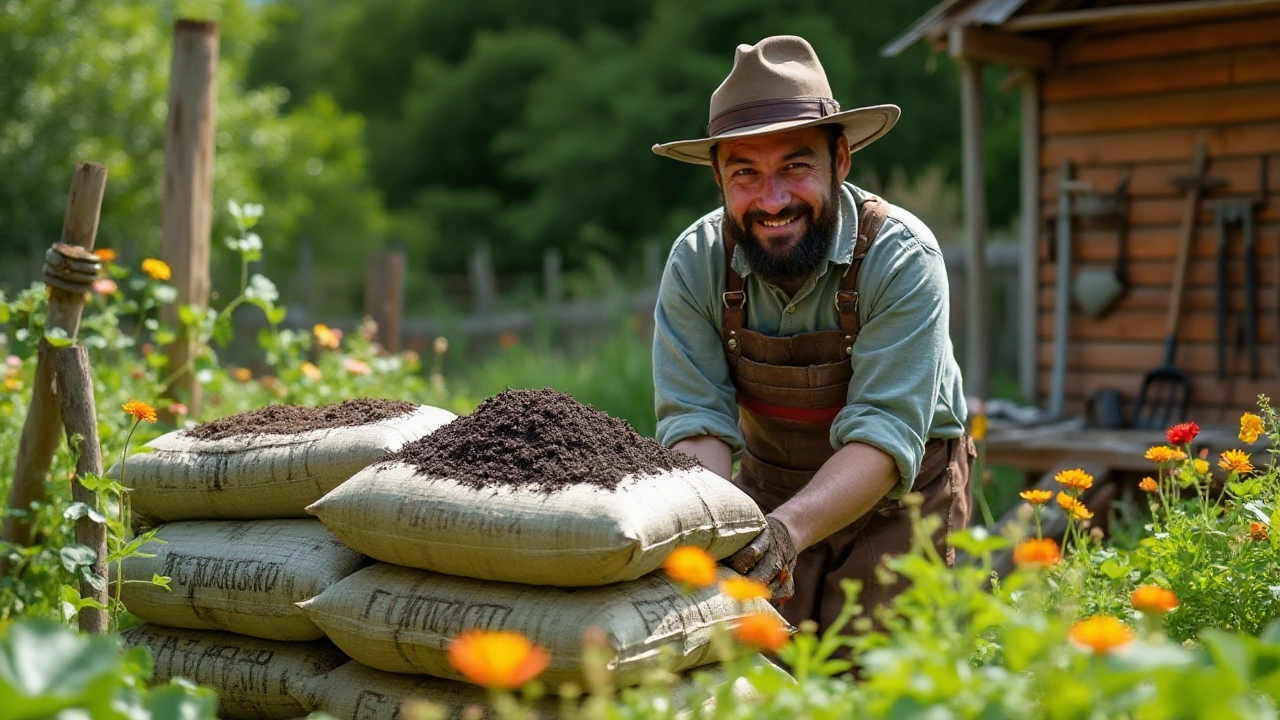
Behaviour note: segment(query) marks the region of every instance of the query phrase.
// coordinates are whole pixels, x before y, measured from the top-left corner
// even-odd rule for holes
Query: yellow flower
[[[1268,529],[1266,525],[1260,522],[1252,522],[1250,525],[1249,533],[1252,539],[1256,541],[1265,541],[1268,537]]]
[[[1148,449],[1144,456],[1147,459],[1157,463],[1163,463],[1187,458],[1184,452],[1167,446],[1155,446]]]
[[[1039,490],[1029,489],[1019,493],[1019,496],[1032,505],[1043,505],[1050,501],[1053,497],[1053,492],[1048,490]]]
[[[320,347],[331,349],[336,349],[339,347],[341,338],[337,332],[323,324],[316,324],[313,329],[313,333],[317,342]]]
[[[749,615],[742,618],[734,630],[735,635],[739,641],[763,649],[775,652],[785,645],[789,638],[789,632],[784,622],[776,614],[760,612]]]
[[[1039,568],[1053,566],[1062,560],[1058,544],[1051,538],[1043,539],[1029,539],[1016,546],[1013,553],[1013,561],[1017,567],[1032,567]]]
[[[1081,469],[1070,469],[1059,472],[1054,479],[1059,483],[1080,490],[1085,490],[1092,487],[1094,479],[1090,474]]]
[[[709,587],[716,581],[717,567],[715,560],[702,548],[691,546],[676,547],[664,562],[663,567],[668,576],[675,582],[699,588]]]
[[[145,421],[151,423],[156,423],[158,419],[156,410],[145,402],[132,400],[125,403],[122,408],[125,412],[140,421]]]
[[[971,427],[969,433],[971,437],[974,441],[980,441],[984,439],[988,428],[988,422],[986,414],[976,414],[971,421]]]
[[[1264,432],[1264,428],[1262,420],[1259,416],[1252,413],[1246,412],[1241,416],[1240,423],[1239,439],[1243,442],[1252,444]]]
[[[1095,616],[1075,623],[1069,630],[1069,636],[1071,640],[1097,654],[1102,654],[1111,652],[1129,643],[1132,639],[1132,630],[1116,618],[1108,616]]]
[[[250,369],[241,367],[243,368],[238,368],[233,371],[232,375],[235,380],[239,382],[246,382],[252,379],[253,375]]]
[[[305,377],[314,382],[320,381],[322,377],[322,374],[319,368],[311,362],[303,362],[300,367],[300,370]]]
[[[1062,507],[1064,511],[1078,520],[1086,520],[1093,517],[1093,513],[1087,509],[1085,505],[1076,498],[1061,492],[1057,496],[1057,503]]]
[[[107,248],[98,248],[91,252],[99,258],[99,260],[104,263],[113,263],[118,257],[115,250]]]
[[[470,682],[487,688],[509,690],[521,687],[531,681],[549,665],[550,655],[545,648],[533,644],[525,637],[515,632],[503,631],[471,630],[460,634],[449,646],[448,659]]]
[[[20,389],[21,383],[19,376],[15,371],[7,376],[4,381],[4,386],[6,390],[13,391]]]
[[[1158,491],[1158,486],[1155,480],[1150,477],[1145,477],[1139,484],[1139,488],[1144,491],[1150,493]]]
[[[168,281],[171,277],[171,267],[162,260],[151,258],[147,258],[142,263],[141,268],[144,273],[153,279],[159,281]]]
[[[722,593],[740,602],[746,602],[756,598],[767,600],[771,598],[771,593],[766,584],[740,576],[735,576],[720,583],[719,587]]]
[[[1136,589],[1131,594],[1132,605],[1137,609],[1148,614],[1165,614],[1178,606],[1179,602],[1175,593],[1167,589],[1147,584]]]
[[[1200,475],[1204,475],[1209,472],[1210,466],[1207,460],[1196,458],[1198,459],[1193,460],[1193,468],[1195,472]]]
[[[1221,459],[1218,464],[1222,468],[1228,471],[1244,474],[1251,473],[1254,469],[1250,461],[1250,455],[1242,450],[1233,449],[1225,451],[1220,455]]]

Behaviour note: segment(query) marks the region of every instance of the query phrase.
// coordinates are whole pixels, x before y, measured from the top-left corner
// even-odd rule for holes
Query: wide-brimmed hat
[[[805,39],[795,36],[776,36],[763,39],[755,45],[738,45],[732,71],[712,95],[707,138],[672,142],[654,145],[653,153],[685,162],[710,165],[710,147],[724,140],[826,124],[840,124],[852,152],[864,147],[885,134],[896,123],[901,109],[891,104],[869,106],[843,111],[833,97],[825,72],[814,50]]]

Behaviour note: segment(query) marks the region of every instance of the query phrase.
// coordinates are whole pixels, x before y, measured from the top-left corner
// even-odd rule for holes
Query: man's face
[[[826,133],[815,126],[787,132],[721,142],[713,165],[725,206],[725,231],[743,247],[749,266],[767,282],[782,285],[806,278],[821,265],[833,240],[839,212],[837,190],[849,172],[850,163],[847,143],[842,136],[833,159]]]

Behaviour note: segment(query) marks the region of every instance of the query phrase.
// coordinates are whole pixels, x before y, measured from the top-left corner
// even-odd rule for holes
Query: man
[[[922,513],[940,513],[943,522],[933,541],[945,553],[945,533],[967,525],[971,441],[964,435],[965,403],[948,333],[948,288],[942,254],[929,229],[911,214],[847,183],[852,153],[886,133],[898,119],[899,107],[885,104],[840,112],[816,53],[802,37],[781,36],[738,47],[732,71],[712,96],[708,138],[654,145],[655,154],[711,167],[724,205],[696,222],[675,242],[664,271],[657,308],[653,354],[659,442],[697,457],[704,466],[729,479],[735,453],[742,452],[736,483],[766,512],[767,529],[727,563],[769,586],[784,615],[792,624],[811,619],[823,630],[835,619],[845,600],[841,579],[861,579],[864,612],[891,599],[901,586],[878,583],[875,567],[884,555],[908,551],[912,527],[902,497],[913,490],[923,495]]]

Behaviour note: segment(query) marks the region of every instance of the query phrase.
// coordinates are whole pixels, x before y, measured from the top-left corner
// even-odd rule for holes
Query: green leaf
[[[1230,672],[1244,684],[1250,680],[1251,672],[1251,660],[1248,648],[1237,638],[1230,634],[1214,628],[1206,628],[1200,632],[1198,639],[1218,667]]]
[[[1129,570],[1127,563],[1119,561],[1115,558],[1111,558],[1102,563],[1098,570],[1111,579],[1118,579],[1125,576]]]
[[[153,690],[146,706],[152,720],[180,720],[215,718],[218,701],[216,694],[208,689],[194,688],[186,683],[171,681],[170,685],[159,687]]]
[[[154,572],[151,581],[152,584],[163,588],[167,590],[172,590],[170,586],[171,578],[167,576],[162,576]]]
[[[76,573],[80,567],[91,566],[97,558],[94,549],[82,544],[69,544],[61,548],[59,553],[63,567],[69,572]]]
[[[87,473],[79,478],[81,485],[90,491],[95,492],[106,489],[109,489],[117,483],[109,478],[91,473]]]
[[[1010,540],[1001,536],[991,534],[985,527],[975,527],[951,533],[946,540],[958,549],[975,558],[984,556],[1009,546]]]
[[[25,718],[50,717],[67,708],[79,707],[105,710],[124,677],[118,672],[120,661],[117,638],[105,636],[82,637],[57,623],[40,620],[15,622],[0,641],[0,705],[6,717]],[[107,713],[90,711],[86,714],[91,717]]]
[[[44,336],[45,340],[52,346],[58,348],[71,346],[74,342],[74,339],[70,338],[65,330],[61,328],[54,327],[46,330]]]
[[[0,325],[9,322],[11,316],[9,306],[0,299]]]
[[[74,502],[66,508],[63,513],[64,519],[74,521],[87,516],[92,522],[100,524],[106,521],[104,516],[94,508],[83,502]]]
[[[287,312],[286,308],[282,306],[274,308],[267,313],[268,322],[274,325],[277,325],[285,319]]]
[[[234,336],[234,328],[230,317],[223,315],[218,317],[214,324],[213,333],[213,338],[215,342],[224,347],[231,342]]]
[[[198,326],[203,316],[203,312],[199,305],[187,303],[179,306],[178,311],[179,317],[184,326],[190,328]]]

